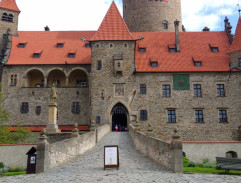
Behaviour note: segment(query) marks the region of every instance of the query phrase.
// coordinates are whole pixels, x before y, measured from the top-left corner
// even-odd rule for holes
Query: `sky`
[[[113,0],[39,0],[16,0],[18,6],[21,11],[19,18],[19,31],[35,31],[44,30],[44,26],[48,25],[51,31],[80,30],[97,30],[105,15],[110,5]],[[187,31],[201,31],[205,26],[209,27],[213,31],[224,31],[224,19],[226,15],[228,17],[233,28],[232,32],[234,33],[239,16],[237,3],[239,3],[241,8],[241,0],[182,0],[182,14],[183,24]],[[122,0],[115,0],[115,1],[122,15]]]

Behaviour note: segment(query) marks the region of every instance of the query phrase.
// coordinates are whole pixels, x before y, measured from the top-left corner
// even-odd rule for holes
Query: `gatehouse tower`
[[[128,27],[131,32],[173,32],[175,31],[174,22],[176,20],[180,21],[180,25],[182,25],[181,11],[181,0],[123,0],[123,17]],[[182,26],[179,26],[179,31],[182,31]]]

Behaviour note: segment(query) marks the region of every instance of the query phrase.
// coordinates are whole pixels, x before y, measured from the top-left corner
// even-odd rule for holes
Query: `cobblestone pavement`
[[[78,156],[74,161],[57,168],[52,169],[45,173],[34,175],[24,175],[8,177],[1,177],[0,182],[15,183],[59,183],[63,182],[84,183],[92,182],[91,183],[140,183],[241,183],[241,176],[217,175],[195,174],[176,174],[163,170],[153,162],[135,150],[130,137],[128,133],[110,133],[101,140],[96,147],[81,156]],[[119,145],[120,157],[120,166],[119,170],[115,169],[109,169],[103,170],[104,145]]]

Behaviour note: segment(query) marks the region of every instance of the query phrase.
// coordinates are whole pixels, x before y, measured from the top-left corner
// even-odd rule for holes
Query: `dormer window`
[[[158,67],[158,59],[154,57],[153,57],[151,58],[150,59],[150,63],[151,67]]]
[[[90,43],[86,43],[85,46],[87,48],[91,48],[91,44]]]
[[[64,47],[64,43],[57,43],[57,48],[63,48]]]
[[[176,53],[177,51],[176,45],[168,45],[169,52],[172,53]]]
[[[139,49],[140,54],[141,53],[145,53],[146,51],[146,46],[142,44],[140,44],[138,45]]]
[[[209,44],[210,48],[213,53],[218,53],[219,51],[218,46],[215,44]]]
[[[42,51],[36,51],[35,53],[34,51],[33,58],[40,58],[42,54]]]
[[[194,58],[193,56],[192,60],[193,59],[194,66],[197,67],[202,67],[202,62],[200,58]]]
[[[75,58],[75,55],[77,54],[73,53],[69,53],[68,56],[68,58]]]
[[[25,48],[27,43],[19,43],[18,46],[18,48]]]

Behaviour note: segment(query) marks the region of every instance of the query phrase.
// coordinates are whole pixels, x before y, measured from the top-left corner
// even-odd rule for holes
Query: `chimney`
[[[205,28],[201,31],[205,32],[209,32],[210,30],[211,29],[207,27],[203,27]]]
[[[50,31],[50,29],[47,25],[45,28],[44,26],[45,31]]]
[[[179,31],[179,22],[177,19],[174,23],[175,27],[175,43],[177,52],[180,52],[180,46]]]
[[[233,34],[231,33],[232,27],[230,24],[229,20],[226,16],[224,21],[225,23],[225,31],[229,39],[230,46],[232,44],[233,38]]]

